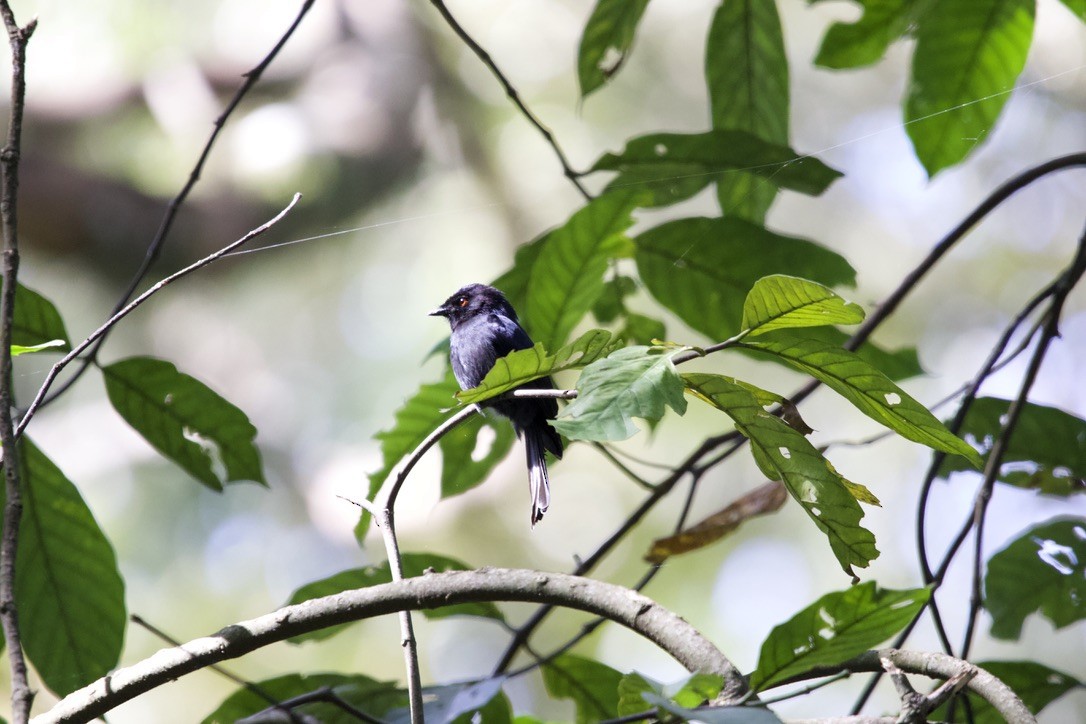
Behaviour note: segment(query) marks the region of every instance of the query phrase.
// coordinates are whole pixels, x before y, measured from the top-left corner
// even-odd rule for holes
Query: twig
[[[7,0],[2,0],[0,7],[11,50],[12,69],[10,113],[6,145],[0,153],[0,223],[3,237],[2,264],[2,292],[0,296],[0,444],[4,453],[5,500],[3,514],[3,536],[0,542],[0,621],[7,644],[12,684],[12,720],[18,724],[28,721],[34,695],[29,685],[19,626],[15,590],[18,537],[23,507],[21,498],[20,463],[12,413],[14,405],[11,347],[13,318],[19,261],[17,203],[25,90],[26,46],[36,27],[36,20],[31,20],[24,29],[20,27]]]
[[[525,570],[492,568],[474,571],[448,571],[347,591],[293,605],[255,619],[235,623],[210,636],[196,639],[176,648],[165,649],[140,662],[118,670],[63,698],[48,712],[35,718],[34,724],[89,721],[144,692],[213,663],[237,657],[276,642],[319,629],[408,609],[436,608],[468,602],[513,601],[554,604],[607,617],[645,637],[691,671],[723,675],[726,687],[744,693],[747,685],[738,669],[707,639],[683,619],[644,596],[615,585],[581,577]]]
[[[336,707],[359,721],[371,724],[382,724],[382,720],[372,716],[354,706],[337,694],[331,686],[323,686],[313,691],[293,697],[252,715],[238,720],[235,724],[242,724],[268,721],[265,717],[273,711],[284,711],[294,721],[301,721],[293,710],[307,704],[324,702]]]
[[[285,217],[301,198],[301,193],[296,193],[286,207],[268,221],[252,230],[234,242],[161,280],[123,307],[60,360],[54,364],[43,381],[34,399],[22,417],[15,431],[16,436],[21,435],[27,425],[41,405],[52,384],[64,368],[120,321],[148,299],[166,286],[212,263],[265,232]]]
[[[144,259],[112,311],[113,316],[123,309],[144,279],[152,266],[159,256],[180,209],[199,180],[214,145],[227,121],[289,40],[313,5],[316,0],[304,0],[300,10],[291,24],[264,58],[254,67],[243,75],[244,80],[226,107],[213,123],[213,129],[183,187],[169,203],[155,235],[148,246]],[[45,403],[49,403],[75,383],[95,360],[107,335],[103,334],[77,369]]]
[[[431,2],[454,32],[485,65],[499,82],[510,99],[530,124],[536,128],[554,152],[563,170],[564,175],[576,188],[586,201],[594,198],[580,181],[580,174],[573,169],[553,134],[526,105],[515,88],[489,55],[466,31],[452,15],[442,0],[431,0]]]

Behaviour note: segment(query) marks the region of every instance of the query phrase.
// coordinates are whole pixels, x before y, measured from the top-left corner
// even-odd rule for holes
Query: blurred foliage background
[[[384,557],[379,539],[360,550],[351,533],[358,511],[336,495],[360,498],[380,457],[373,436],[420,382],[438,379],[445,363],[426,354],[448,332],[425,313],[463,283],[490,280],[507,268],[517,245],[564,221],[580,200],[542,139],[517,113],[488,72],[422,0],[319,0],[293,39],[231,120],[150,279],[157,279],[240,236],[303,192],[302,205],[255,246],[296,243],[230,258],[170,288],[122,324],[103,351],[103,362],[136,353],[163,356],[239,405],[256,425],[271,489],[241,484],[213,494],[161,459],[113,413],[93,372],[40,416],[29,432],[81,490],[118,551],[130,610],[183,640],[276,608],[304,582]],[[75,340],[100,325],[140,261],[170,198],[183,185],[216,118],[242,77],[278,39],[299,9],[295,0],[100,0],[94,3],[30,0],[14,4],[19,17],[40,19],[30,46],[21,204],[22,280],[57,303]],[[899,43],[879,65],[859,71],[833,72],[810,65],[828,23],[859,15],[851,2],[781,3],[792,76],[793,146],[846,172],[821,199],[784,194],[768,219],[778,232],[816,239],[846,256],[861,273],[851,298],[869,308],[995,185],[1031,165],[1086,146],[1086,32],[1062,4],[1042,0],[1028,65],[996,128],[968,161],[929,180],[911,150],[900,117],[909,55]],[[710,0],[650,3],[622,77],[579,104],[575,50],[591,4],[569,0],[474,0],[449,7],[501,67],[581,169],[637,132],[703,130],[709,116],[702,72],[704,32],[716,4]],[[1082,171],[1036,183],[994,214],[939,267],[878,338],[889,346],[916,344],[928,375],[904,386],[928,405],[958,386],[979,363],[1011,313],[1069,259],[1086,204]],[[545,521],[529,531],[520,447],[486,485],[439,505],[434,459],[423,462],[402,499],[398,518],[404,550],[432,550],[472,564],[565,570],[609,534],[643,495],[586,446],[576,446],[552,473],[556,499]],[[646,592],[695,624],[747,670],[768,630],[822,593],[847,585],[826,545],[794,505],[715,546],[672,562]],[[918,585],[912,528],[916,481],[926,464],[927,450],[897,441],[832,450],[840,472],[869,486],[884,502],[866,518],[884,553],[865,575],[890,588]],[[319,645],[277,646],[228,666],[253,680],[288,671],[357,671],[381,678],[402,678],[398,631],[390,618]],[[447,681],[488,673],[508,636],[492,623],[418,620],[424,680]],[[1061,343],[1053,350],[1033,400],[1086,415],[1086,299],[1072,296]],[[210,711],[236,685],[203,672],[126,705],[109,718],[114,722],[190,722]],[[1082,677],[1082,625],[1056,635],[1046,621],[1030,619],[1022,645],[980,640],[975,657],[1032,657]],[[1031,523],[1059,512],[1086,513],[1082,499],[1059,500],[1001,487],[989,515],[989,554]],[[606,662],[665,680],[679,675],[678,665],[626,632],[610,628],[587,643]],[[803,408],[817,444],[863,439],[875,427],[832,396],[821,392]],[[669,532],[680,500],[660,507],[597,575],[628,585],[639,575],[649,540]],[[704,482],[696,505],[707,513],[763,481],[750,461],[736,458]],[[951,482],[935,492],[932,550],[939,550],[972,502],[973,488]],[[628,450],[666,463],[693,444],[674,428],[625,443]],[[542,711],[539,681],[529,678],[506,687],[518,707],[568,719],[563,703]],[[31,355],[16,362],[20,399],[27,400],[48,368],[48,359]],[[841,713],[857,683],[800,703],[806,716]],[[738,361],[736,373],[784,392],[800,378]],[[130,627],[124,663],[139,660],[164,644],[143,629]],[[1045,711],[1048,722],[1086,717],[1086,694],[1078,692]],[[664,213],[687,215],[717,203],[708,192]],[[1007,396],[1022,368],[1015,364],[985,390]],[[969,596],[965,575],[947,582],[940,597]],[[550,622],[554,642],[578,629],[577,618]],[[670,319],[669,339],[705,342]],[[712,413],[692,408],[693,424],[708,425]],[[943,607],[952,630],[965,608]],[[914,646],[936,648],[922,633]]]

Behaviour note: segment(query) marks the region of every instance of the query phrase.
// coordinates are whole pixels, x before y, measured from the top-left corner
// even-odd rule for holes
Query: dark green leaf
[[[918,354],[915,348],[905,348],[889,351],[870,342],[866,342],[855,352],[859,357],[885,374],[891,379],[897,381],[921,375],[925,373],[919,362]],[[835,347],[842,347],[849,338],[849,334],[836,328],[826,327],[808,328],[802,333],[805,338],[816,339]]]
[[[775,3],[761,0],[729,0],[720,4],[714,16],[708,35],[705,68],[714,128],[745,131],[772,143],[787,146],[789,138],[789,73],[780,21]],[[735,215],[762,224],[778,189],[772,180],[747,171],[739,171],[718,177],[717,189],[722,211],[727,216]]]
[[[905,107],[905,126],[918,157],[930,176],[962,160],[983,142],[995,124],[1023,67],[1031,44],[1036,0],[940,0],[931,4],[919,19],[909,92]]]
[[[651,194],[639,200],[644,205],[661,205],[683,200],[724,174],[750,172],[771,182],[775,187],[793,190],[810,195],[819,195],[842,174],[813,157],[802,156],[786,145],[768,142],[741,130],[715,130],[698,134],[659,133],[631,139],[620,154],[607,153],[590,170],[619,172],[607,188],[622,189],[641,189]]]
[[[930,598],[929,589],[895,590],[878,589],[874,582],[867,582],[842,591],[827,594],[786,622],[774,628],[762,646],[757,669],[751,674],[751,688],[760,691],[785,682],[812,669],[837,665],[887,640],[911,622],[919,613]]]
[[[937,450],[963,456],[976,467],[981,467],[981,460],[976,450],[954,435],[925,407],[911,397],[882,373],[861,359],[858,355],[819,341],[777,332],[740,342],[741,346],[774,355],[819,380],[847,399],[860,411],[906,438]]]
[[[985,581],[985,607],[993,618],[991,633],[997,639],[1018,639],[1026,616],[1036,611],[1051,621],[1056,629],[1086,618],[1086,518],[1059,517],[1029,530],[989,559]]]
[[[670,359],[682,349],[668,349],[657,347],[633,346],[616,351],[608,357],[589,365],[582,373],[577,385],[578,398],[563,410],[553,425],[560,433],[572,439],[601,441],[626,439],[638,431],[631,418],[638,417],[650,421],[659,421],[669,406],[681,415],[687,409],[681,382]]]
[[[639,193],[627,192],[606,193],[592,201],[576,213],[562,226],[547,235],[531,269],[527,285],[523,315],[528,331],[547,349],[557,349],[565,344],[570,333],[593,306],[604,289],[604,274],[611,259],[628,255],[630,243],[624,232],[633,224],[632,211],[638,204]]]
[[[533,348],[515,351],[496,361],[494,366],[477,387],[458,393],[457,397],[464,405],[479,402],[507,392],[527,382],[564,370],[585,366],[608,355],[621,345],[621,341],[613,338],[610,332],[598,328],[586,332],[573,342],[551,355],[546,354],[542,344],[536,344]]]
[[[619,699],[618,708],[618,716],[627,716],[646,711],[649,707],[647,700],[642,694],[651,693],[671,701],[683,707],[696,707],[718,695],[723,686],[723,678],[718,675],[696,673],[670,684],[663,684],[637,673],[632,673],[622,677],[618,686]]]
[[[988,661],[977,662],[977,666],[987,671],[1010,687],[1032,713],[1038,714],[1050,703],[1073,689],[1084,687],[1082,682],[1067,674],[1033,661]],[[982,697],[967,691],[973,724],[1004,724],[1005,718]],[[929,718],[934,721],[946,720],[948,707],[944,706],[930,713]]]
[[[852,566],[865,567],[879,554],[872,534],[859,524],[865,514],[845,481],[806,437],[779,419],[765,412],[760,401],[746,388],[721,375],[700,374],[683,374],[682,381],[693,394],[729,415],[735,423],[736,429],[750,440],[752,454],[761,471],[772,480],[782,481],[792,496],[827,537],[835,556],[844,571],[855,578]]]
[[[726,339],[740,331],[744,299],[757,280],[772,274],[786,274],[816,281],[829,286],[855,284],[855,272],[843,257],[811,241],[779,235],[743,220],[734,218],[688,218],[665,223],[637,236],[635,257],[642,281],[650,293],[691,327],[715,341]]]
[[[858,305],[847,302],[827,287],[804,279],[783,275],[771,275],[757,281],[747,296],[744,305],[741,326],[753,336],[777,329],[824,326],[842,324],[857,324],[864,320],[864,312]]]
[[[636,313],[628,313],[623,327],[620,333],[620,337],[637,344],[651,344],[658,340],[666,339],[666,327],[662,321]]]
[[[480,416],[474,416],[441,438],[439,444],[442,454],[441,498],[446,498],[461,494],[482,483],[497,463],[504,459],[513,445],[515,437],[512,426],[506,420]],[[488,432],[481,437],[484,428]]]
[[[493,281],[492,286],[504,292],[512,306],[523,313],[526,309],[529,281],[535,273],[535,265],[551,232],[547,232],[528,243],[519,246],[515,253],[513,266],[507,271]]]
[[[617,716],[618,700],[618,686],[623,674],[599,662],[571,654],[563,654],[542,666],[543,679],[547,690],[552,696],[562,699],[572,699],[576,707],[576,723],[585,724]]]
[[[392,578],[387,560],[379,565],[346,570],[323,579],[305,585],[295,591],[288,600],[289,605],[342,592],[391,582]],[[404,578],[420,577],[430,569],[436,572],[470,569],[462,562],[442,555],[426,553],[402,553]],[[421,609],[426,618],[436,619],[464,615],[504,620],[502,613],[491,601],[459,604],[435,609]],[[349,624],[344,624],[292,637],[289,641],[293,643],[326,639],[343,631]]]
[[[1004,449],[998,480],[1019,487],[1035,489],[1044,494],[1064,496],[1086,491],[1086,421],[1056,408],[1026,402],[1020,413],[1017,424]],[[986,463],[995,440],[1000,433],[1011,403],[1003,399],[983,397],[975,400],[964,419],[960,434],[979,449]],[[955,471],[969,469],[961,458],[946,458],[939,473],[943,478]]]
[[[862,67],[876,62],[884,56],[888,46],[906,34],[912,21],[918,14],[917,7],[925,3],[919,3],[914,0],[857,0],[863,7],[863,15],[854,23],[836,22],[827,30],[814,64],[824,67],[838,69]]]
[[[23,644],[28,658],[47,687],[61,697],[102,677],[117,665],[122,650],[126,618],[123,582],[112,547],[74,485],[25,435],[18,444],[23,491],[23,511],[16,565],[15,595]]]
[[[608,324],[625,312],[625,297],[635,292],[637,288],[637,282],[630,277],[619,275],[609,280],[604,284],[604,288],[592,310],[594,317],[602,324]]]
[[[70,351],[70,342],[62,319],[54,304],[38,293],[21,285],[17,285],[16,290],[12,327],[12,344],[24,346],[33,346],[59,339],[65,343],[57,351],[65,352]]]
[[[1081,20],[1086,21],[1086,0],[1062,0],[1063,4],[1075,15]]]
[[[240,688],[220,704],[218,708],[203,720],[203,724],[233,724],[239,720],[267,710],[271,705],[267,699],[255,693],[254,689],[261,691],[277,703],[326,688],[351,705],[374,717],[382,717],[393,708],[406,705],[408,695],[393,682],[380,682],[360,674],[315,673],[311,674],[289,674],[258,682],[251,687]],[[358,719],[334,704],[319,702],[305,705],[292,710],[299,716],[326,724],[356,724]]]
[[[250,479],[266,486],[259,453],[253,442],[257,432],[244,413],[199,381],[181,372],[168,361],[136,356],[102,368],[108,396],[116,411],[155,448],[209,488],[220,491],[225,483]]]
[[[580,44],[578,55],[578,74],[582,98],[586,97],[611,79],[624,62],[630,50],[638,24],[649,0],[597,0],[597,4],[587,22]]]

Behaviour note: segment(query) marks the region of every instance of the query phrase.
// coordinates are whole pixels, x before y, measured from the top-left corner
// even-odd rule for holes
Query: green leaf
[[[179,371],[170,362],[146,357],[133,357],[102,368],[109,399],[114,408],[146,441],[210,489],[221,491],[225,483],[248,480],[266,485],[259,453],[254,443],[257,431],[243,412],[196,379]]]
[[[983,142],[995,124],[1024,65],[1031,44],[1036,0],[940,0],[931,4],[919,19],[909,92],[905,107],[905,125],[918,157],[930,176],[962,160]]]
[[[998,480],[1003,483],[1036,490],[1044,494],[1063,496],[1086,492],[1086,421],[1056,408],[1027,402],[1019,414],[1018,422],[1004,449]],[[1011,404],[1009,400],[987,397],[975,399],[969,409],[960,431],[961,436],[979,448],[986,464],[996,438],[1000,433]],[[947,458],[939,470],[940,477],[946,477],[952,472],[969,469],[960,458]]]
[[[69,338],[61,317],[54,304],[38,293],[20,284],[16,286],[15,305],[13,312],[12,335],[12,344],[29,347],[59,339],[63,341],[63,345],[58,351],[66,352],[70,350]]]
[[[705,72],[711,106],[713,128],[746,131],[766,141],[786,146],[789,138],[789,73],[780,21],[775,3],[761,0],[729,0],[720,4],[714,15],[707,41]],[[724,216],[735,215],[762,224],[767,211],[777,194],[777,187],[771,180],[746,170],[719,176],[717,183],[718,196]]]
[[[683,415],[686,407],[682,383],[670,359],[685,348],[668,349],[659,347],[633,346],[616,351],[609,356],[590,365],[583,371],[577,384],[578,396],[574,402],[563,409],[553,426],[562,434],[572,439],[600,441],[627,439],[638,431],[631,418],[638,417],[651,422],[660,420],[668,407]]]
[[[547,354],[542,345],[537,343],[533,348],[515,351],[496,361],[494,366],[477,387],[457,393],[457,398],[464,404],[477,403],[508,392],[527,382],[564,370],[585,366],[606,356],[621,346],[621,340],[615,339],[607,330],[595,329],[584,333],[578,339],[551,355]]]
[[[267,710],[271,705],[267,699],[254,692],[258,690],[278,703],[325,688],[331,689],[333,693],[353,706],[374,717],[382,717],[396,707],[406,706],[408,695],[393,682],[381,682],[359,674],[315,673],[311,674],[288,674],[257,682],[251,686],[240,688],[222,702],[216,710],[203,719],[203,724],[233,724],[237,721]],[[307,721],[317,721],[323,724],[356,724],[358,719],[333,703],[315,702],[291,710]]]
[[[1080,19],[1086,22],[1086,0],[1061,0],[1067,9]]]
[[[718,695],[723,687],[723,678],[719,675],[696,673],[671,684],[663,684],[638,673],[632,673],[622,677],[618,686],[619,701],[617,713],[619,717],[627,716],[646,711],[648,707],[647,700],[642,694],[651,693],[671,701],[683,707],[696,707]]]
[[[765,333],[776,329],[810,327],[843,324],[857,324],[864,320],[864,312],[858,305],[847,302],[826,286],[803,279],[782,275],[773,275],[757,280],[744,302],[741,327],[750,331],[751,336]]]
[[[449,410],[455,402],[455,395],[459,388],[450,371],[443,381],[424,385],[396,411],[393,426],[376,434],[374,438],[380,441],[383,464],[381,468],[369,474],[368,500],[373,501],[383,484],[403,457],[409,454],[437,427],[449,416]],[[355,529],[355,537],[361,541],[369,530],[370,514],[364,510]]]
[[[1038,714],[1050,703],[1075,688],[1082,688],[1084,684],[1070,675],[1033,661],[984,661],[976,664],[1009,686],[1033,714]],[[967,690],[973,724],[1004,724],[1005,718],[983,698]],[[931,720],[945,720],[949,714],[945,705],[928,714]]]
[[[596,162],[591,171],[617,171],[618,175],[609,184],[608,189],[640,189],[649,194],[640,199],[641,205],[652,206],[671,204],[689,197],[722,175],[739,171],[753,173],[778,187],[818,196],[842,174],[811,156],[803,156],[784,144],[772,143],[740,130],[721,129],[697,134],[657,133],[631,139],[619,154],[607,153]]]
[[[637,282],[630,277],[619,275],[605,282],[603,290],[592,309],[593,316],[602,324],[609,324],[625,312],[625,297],[635,292],[637,288]]]
[[[632,212],[638,205],[638,193],[627,191],[603,194],[574,214],[563,226],[547,234],[531,270],[527,285],[523,314],[527,328],[546,349],[557,349],[563,345],[571,332],[593,306],[604,289],[604,274],[610,261],[628,253],[629,241],[624,232],[633,224]]]
[[[827,30],[814,63],[823,67],[836,69],[857,68],[875,63],[884,56],[889,46],[908,32],[910,25],[919,14],[919,8],[931,3],[919,3],[914,0],[857,0],[863,7],[863,14],[855,23],[836,22]]]
[[[879,555],[873,534],[859,524],[865,514],[845,481],[806,437],[779,419],[765,412],[761,403],[750,390],[728,378],[718,375],[696,373],[682,375],[683,382],[693,394],[729,415],[735,423],[736,429],[750,440],[752,454],[761,471],[771,479],[783,482],[792,496],[827,537],[836,558],[844,571],[855,578],[852,566],[865,567]]]
[[[646,693],[644,696],[647,702],[654,705],[662,712],[672,715],[665,720],[676,718],[681,722],[695,722],[699,724],[781,724],[781,720],[771,711],[763,707],[747,706],[708,707],[696,709],[681,706],[666,698],[653,693]]]
[[[615,717],[618,711],[618,686],[622,677],[621,673],[599,662],[571,654],[563,654],[553,660],[542,665],[543,680],[548,693],[553,697],[573,700],[576,708],[576,723],[585,724]]]
[[[481,484],[496,465],[503,460],[513,446],[515,436],[512,426],[504,420],[492,419],[476,415],[441,438],[439,445],[442,455],[441,499],[461,494]],[[484,429],[488,430],[487,436],[480,437]]]
[[[423,713],[426,721],[454,724],[471,724],[475,721],[491,724],[506,724],[512,721],[512,707],[501,689],[506,677],[494,677],[480,681],[428,687],[423,688]],[[409,724],[411,720],[409,710],[405,708],[386,718],[389,724]]]
[[[911,622],[920,612],[930,598],[929,589],[896,590],[878,589],[874,582],[867,582],[842,591],[827,594],[786,622],[774,628],[762,646],[757,668],[751,675],[751,688],[758,692],[785,682],[814,668],[835,666],[887,640]]]
[[[19,345],[15,344],[11,345],[11,356],[14,357],[24,354],[33,353],[63,347],[67,344],[64,340],[58,339],[30,346]]]
[[[991,636],[1002,639],[1018,639],[1025,617],[1036,611],[1051,621],[1056,629],[1086,618],[1086,518],[1059,517],[1032,528],[990,558],[987,568],[984,605],[993,618]]]
[[[578,55],[578,75],[582,98],[586,97],[611,79],[624,62],[630,50],[638,25],[649,0],[598,0],[588,21],[581,39]]]
[[[623,327],[620,333],[621,337],[631,342],[639,344],[652,344],[654,340],[666,339],[666,327],[662,321],[636,313],[628,313]]]
[[[124,599],[124,585],[113,549],[74,485],[25,435],[18,444],[23,492],[23,511],[16,565],[15,595],[23,644],[27,656],[48,689],[62,697],[102,677],[116,666],[121,654],[127,616]]]
[[[370,587],[391,582],[392,578],[389,565],[386,561],[378,565],[345,570],[323,579],[309,583],[296,590],[289,599],[288,606],[345,591]],[[435,572],[470,570],[467,565],[455,559],[433,553],[402,553],[404,578],[423,576],[430,568]],[[493,602],[485,601],[474,603],[466,603],[434,609],[422,609],[422,613],[429,619],[438,619],[461,615],[481,617],[504,621],[504,616]],[[292,637],[289,641],[296,644],[308,641],[324,640],[340,633],[352,624],[343,624]]]
[[[523,313],[526,309],[529,282],[535,272],[535,265],[551,232],[547,232],[533,240],[518,247],[514,255],[514,263],[512,267],[492,282],[492,286],[503,292],[513,307]]]
[[[811,241],[779,235],[744,220],[733,218],[688,218],[665,223],[648,230],[635,238],[637,267],[645,287],[661,303],[680,317],[686,324],[715,341],[726,339],[740,331],[744,301],[751,288],[759,279],[772,274],[786,274],[812,280],[831,286],[855,284],[855,271],[843,257]]]
[[[778,332],[738,343],[743,347],[771,354],[819,380],[851,402],[860,411],[906,438],[937,450],[963,456],[979,469],[982,463],[977,451],[964,441],[954,435],[926,408],[906,393],[885,375],[852,352],[815,340],[801,338]]]

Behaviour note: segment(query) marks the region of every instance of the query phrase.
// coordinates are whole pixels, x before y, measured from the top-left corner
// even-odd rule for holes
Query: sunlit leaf
[[[705,74],[709,92],[713,127],[717,129],[734,129],[744,131],[770,142],[787,146],[789,138],[789,75],[782,31],[776,3],[759,0],[729,0],[720,4],[710,26],[706,48]],[[764,222],[766,212],[776,196],[778,188],[772,180],[749,171],[736,171],[719,175],[717,182],[718,197],[724,216],[739,216],[757,223]]]
[[[392,578],[389,565],[387,561],[377,565],[345,570],[323,579],[309,583],[296,590],[287,602],[291,605],[349,590],[370,587],[391,582]],[[470,570],[463,562],[441,555],[429,553],[403,553],[401,557],[405,579],[422,576],[430,569],[436,572]],[[473,603],[465,603],[433,609],[420,609],[427,618],[436,619],[461,615],[481,617],[503,621],[504,617],[494,603],[487,601]],[[292,644],[326,639],[341,632],[352,624],[344,624],[291,637]]]
[[[632,673],[622,677],[618,687],[619,696],[618,713],[620,717],[633,715],[647,710],[649,706],[644,694],[651,693],[667,699],[683,707],[695,707],[706,701],[715,698],[723,687],[723,676],[701,673],[692,674],[678,681],[667,684],[660,683],[642,674]]]
[[[682,380],[691,393],[729,415],[735,423],[736,429],[749,439],[754,460],[769,479],[783,482],[792,496],[829,540],[832,550],[843,570],[855,578],[852,566],[865,567],[879,554],[872,534],[859,524],[865,514],[843,479],[806,437],[779,419],[765,412],[760,402],[749,390],[720,375],[698,373],[682,375]]]
[[[16,344],[11,345],[11,356],[14,357],[30,353],[34,353],[48,350],[61,351],[56,348],[63,348],[67,343],[63,340],[57,339],[35,345],[29,346],[18,345]]]
[[[1082,688],[1084,683],[1070,675],[1033,661],[986,661],[975,663],[979,667],[993,675],[1013,690],[1032,713],[1039,714],[1047,705],[1072,690]],[[1004,724],[1005,718],[983,698],[967,690],[973,724]],[[930,713],[929,720],[938,721],[947,720],[947,707],[943,706]]]
[[[874,582],[866,582],[842,591],[827,594],[786,622],[774,628],[762,646],[757,668],[751,675],[751,688],[759,691],[781,684],[812,669],[837,665],[887,640],[911,622],[931,597],[929,589],[896,590],[878,589]]]
[[[618,686],[622,677],[621,673],[599,662],[572,654],[563,654],[541,666],[545,688],[551,696],[562,699],[572,699],[576,708],[576,723],[586,724],[616,717],[618,704]]]
[[[1035,0],[940,0],[929,5],[919,19],[912,68],[912,76],[905,105],[905,127],[918,157],[930,176],[961,161],[984,141],[993,128],[1023,68],[1032,41]]]
[[[675,535],[658,539],[654,542],[645,558],[649,563],[658,564],[675,555],[701,549],[715,542],[736,529],[744,522],[752,517],[768,514],[777,510],[782,506],[787,498],[787,491],[780,482],[770,482],[744,495],[720,511]]]
[[[124,598],[124,583],[118,568],[115,552],[74,485],[25,435],[19,444],[23,507],[16,564],[15,596],[24,651],[45,685],[61,697],[107,674],[119,663],[127,617]],[[0,485],[0,503],[4,495]]]
[[[863,15],[855,22],[835,22],[827,30],[815,61],[816,65],[833,69],[856,68],[876,63],[884,56],[888,46],[906,34],[921,5],[913,0],[857,0],[863,7]]]
[[[12,345],[31,347],[58,339],[63,341],[63,345],[59,347],[58,351],[66,352],[70,350],[70,342],[62,319],[54,304],[38,293],[18,283],[16,290],[12,324]]]
[[[1004,445],[998,481],[1024,488],[1035,489],[1044,494],[1063,496],[1086,492],[1086,421],[1056,408],[1027,402],[1021,409],[1014,431]],[[987,397],[975,399],[968,411],[960,431],[961,436],[979,448],[986,463],[995,441],[1000,434],[1011,404],[1009,400]],[[954,471],[970,469],[962,459],[947,457],[940,469],[940,476],[945,477]]]
[[[1050,621],[1055,628],[1061,628],[1086,618],[1086,518],[1059,517],[1030,529],[989,559],[986,573],[984,606],[992,616],[991,635],[1003,639],[1018,639],[1024,619],[1033,612],[1038,612]]]
[[[963,456],[979,469],[982,461],[975,449],[953,434],[926,408],[906,393],[885,375],[855,354],[821,341],[777,332],[740,342],[742,347],[772,354],[822,382],[849,401],[860,411],[906,438],[937,450]]]
[[[659,302],[679,316],[686,324],[715,341],[725,340],[740,331],[745,297],[758,280],[771,274],[786,274],[833,286],[855,284],[855,272],[843,257],[811,241],[777,234],[738,218],[688,218],[665,223],[646,231],[635,238],[637,267],[645,287]]]
[[[464,404],[479,402],[503,394],[529,381],[568,369],[584,366],[608,355],[621,345],[621,341],[613,338],[609,331],[596,329],[585,333],[576,340],[553,354],[548,354],[540,343],[529,349],[515,351],[496,361],[494,366],[477,387],[457,393],[457,398]]]
[[[857,324],[864,320],[864,312],[858,305],[847,302],[826,286],[800,278],[777,274],[765,277],[757,281],[748,294],[744,303],[741,327],[750,331],[752,336],[779,329],[823,326],[843,324]]]
[[[578,53],[578,75],[582,99],[610,80],[624,62],[630,50],[638,24],[649,0],[598,0],[588,20],[582,36]]]
[[[585,368],[577,384],[578,398],[564,409],[553,424],[560,433],[572,439],[600,441],[627,439],[639,430],[631,419],[636,417],[651,421],[661,420],[668,406],[682,415],[687,407],[681,382],[670,359],[683,348],[669,349],[658,347],[633,346],[619,350]]]
[[[257,682],[239,689],[222,702],[216,710],[203,719],[202,724],[231,724],[269,709],[274,703],[285,701],[323,689],[330,689],[336,696],[373,717],[382,717],[390,711],[407,704],[407,692],[399,688],[395,682],[381,682],[360,674],[315,673],[311,674],[288,674]],[[322,724],[357,724],[358,718],[333,703],[315,702],[291,709],[297,717],[304,717],[306,721],[318,721]]]
[[[266,485],[259,452],[254,443],[257,431],[243,412],[196,379],[179,371],[171,362],[146,357],[133,357],[102,367],[108,397],[115,410],[151,445],[209,488],[220,491],[225,483],[248,480]]]

